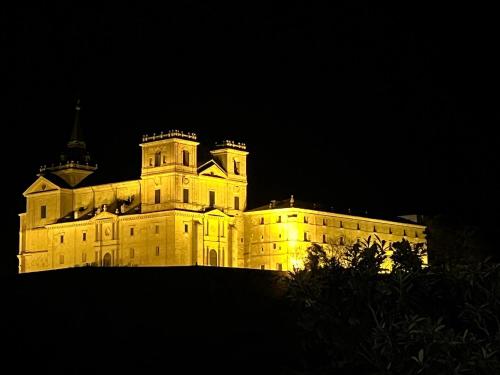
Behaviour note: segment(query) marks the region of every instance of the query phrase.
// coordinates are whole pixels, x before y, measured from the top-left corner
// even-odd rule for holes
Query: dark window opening
[[[184,233],[188,233],[188,228],[189,230],[188,224],[184,224]]]
[[[214,207],[215,205],[215,191],[210,191],[209,194],[209,205],[210,207]]]
[[[187,150],[183,150],[182,154],[183,156],[183,165],[185,166],[189,166],[189,152]]]
[[[160,189],[156,189],[155,192],[155,204],[159,204],[161,201],[161,193]]]
[[[82,235],[82,241],[86,241],[87,237],[87,233],[85,232],[83,232]]]
[[[183,203],[189,203],[189,189],[183,189]]]
[[[40,215],[42,219],[46,218],[46,207],[47,206],[43,205],[41,207]]]
[[[278,271],[282,271],[282,264],[281,263],[277,263],[276,266],[276,268]]]
[[[239,202],[239,198],[240,197],[236,196],[234,198],[234,208],[235,210],[239,210],[240,208]]]
[[[161,152],[156,152],[155,155],[154,165],[155,167],[159,167],[161,162]]]
[[[240,175],[240,162],[236,160],[234,160],[234,174],[239,175]]]
[[[61,244],[64,243],[64,235],[60,235],[60,242]]]

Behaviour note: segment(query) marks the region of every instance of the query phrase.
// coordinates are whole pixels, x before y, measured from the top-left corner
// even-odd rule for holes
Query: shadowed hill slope
[[[36,370],[40,372],[58,372],[70,374],[131,371],[146,373],[168,373],[175,368],[183,372],[216,370],[220,372],[245,373],[278,371],[293,359],[295,330],[284,295],[284,286],[278,273],[267,271],[201,267],[143,268],[93,268],[89,267],[20,275],[3,281],[4,306],[2,324],[8,346],[8,358],[15,360],[15,368]]]

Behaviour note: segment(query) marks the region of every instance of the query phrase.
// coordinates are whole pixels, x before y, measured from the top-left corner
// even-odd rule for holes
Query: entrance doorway
[[[103,267],[111,267],[112,263],[111,265],[111,255],[110,253],[106,253],[103,258]]]
[[[217,253],[213,248],[209,253],[209,265],[212,266],[217,266]]]

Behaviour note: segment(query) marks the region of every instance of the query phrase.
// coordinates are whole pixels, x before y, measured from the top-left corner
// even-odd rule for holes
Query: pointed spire
[[[83,139],[82,133],[80,125],[80,112],[81,108],[80,103],[80,99],[77,99],[77,102],[75,108],[75,119],[70,139],[67,145],[68,148],[78,148],[85,149],[86,145]]]

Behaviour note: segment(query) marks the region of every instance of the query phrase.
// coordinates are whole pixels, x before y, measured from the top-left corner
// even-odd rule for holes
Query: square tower
[[[229,179],[245,182],[247,181],[246,164],[246,160],[248,153],[246,150],[246,145],[243,143],[238,143],[228,140],[216,144],[216,150],[210,151],[213,157],[226,171]]]

